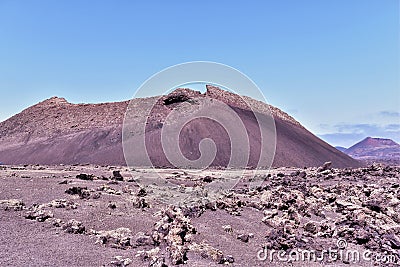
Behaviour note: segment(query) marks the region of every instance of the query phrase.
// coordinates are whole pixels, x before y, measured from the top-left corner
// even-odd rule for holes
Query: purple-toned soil
[[[288,266],[287,262],[280,261],[275,257],[273,262],[259,260],[256,255],[264,246],[267,250],[288,251],[296,249],[315,250],[318,256],[323,249],[335,248],[338,240],[347,241],[347,250],[353,249],[362,252],[368,249],[375,255],[391,255],[398,262],[400,254],[400,193],[399,188],[400,168],[377,165],[356,169],[333,169],[327,164],[318,168],[280,168],[258,172],[264,182],[255,190],[248,190],[248,175],[229,193],[222,196],[217,200],[189,207],[176,207],[161,204],[155,191],[141,189],[132,178],[150,176],[150,170],[138,169],[130,173],[126,167],[85,165],[81,166],[0,166],[0,266],[222,266]],[[159,169],[159,172],[180,184],[190,179],[198,186],[212,182],[224,174],[223,170],[210,169],[199,172],[192,170]],[[327,257],[322,261],[294,261],[291,266],[370,266],[371,262],[365,261],[338,260],[331,263]],[[398,264],[385,262],[386,267]],[[230,174],[241,171],[229,170]]]

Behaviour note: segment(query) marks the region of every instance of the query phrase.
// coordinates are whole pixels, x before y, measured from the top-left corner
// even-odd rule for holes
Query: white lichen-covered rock
[[[224,256],[223,252],[220,250],[204,242],[200,243],[201,244],[196,243],[190,244],[188,247],[189,250],[193,252],[198,253],[204,258],[209,258],[213,260],[215,262],[221,264],[227,263],[231,263],[235,262],[233,256],[229,255]]]
[[[137,232],[133,238],[131,238],[130,243],[132,247],[144,246],[153,245],[154,243],[153,238],[149,235],[146,234],[142,232]]]
[[[50,218],[53,218],[54,216],[52,212],[47,210],[45,210],[43,209],[43,205],[38,205],[40,206],[34,206],[30,208],[29,209],[26,213],[25,216],[26,219],[35,220],[41,222],[43,222]]]
[[[124,258],[121,256],[115,256],[115,259],[110,263],[112,267],[113,266],[120,267],[124,267],[129,265],[133,262],[132,261],[130,258]]]
[[[131,243],[132,234],[131,230],[127,228],[118,228],[114,230],[104,231],[91,231],[91,234],[97,235],[97,239],[96,243],[98,243],[115,248],[127,249],[127,248],[131,247],[130,241]]]
[[[157,247],[149,250],[143,250],[137,251],[136,255],[135,256],[140,258],[143,260],[147,260],[149,261],[148,266],[151,267],[167,267],[167,265],[165,263],[165,258],[161,255],[160,254],[160,249],[161,248]]]
[[[186,254],[188,250],[187,244],[191,241],[191,237],[196,231],[189,218],[185,217],[181,209],[174,207],[170,207],[159,212],[155,215],[160,217],[160,219],[155,225],[152,237],[155,242],[158,243],[165,242],[167,246],[172,263],[175,264],[186,263]]]
[[[77,209],[78,204],[77,204],[72,201],[64,199],[55,199],[57,200],[53,200],[46,205],[49,207],[60,208],[73,209]]]
[[[81,234],[85,233],[85,226],[83,226],[82,222],[72,219],[62,225],[61,227],[65,232],[75,234]]]
[[[230,225],[223,225],[222,227],[224,231],[228,233],[232,233],[233,231],[232,226]]]
[[[0,209],[7,210],[19,211],[24,209],[25,207],[25,205],[23,201],[19,199],[9,199],[5,200],[0,200]]]

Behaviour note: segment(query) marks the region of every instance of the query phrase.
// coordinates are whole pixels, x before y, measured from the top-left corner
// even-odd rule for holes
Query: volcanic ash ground
[[[209,200],[205,198],[196,205],[171,205],[163,204],[157,190],[143,188],[136,183],[136,178],[146,179],[153,172],[145,169],[138,169],[131,172],[125,167],[99,166],[1,166],[0,201],[0,265],[27,266],[217,266],[223,264],[233,266],[287,266],[289,257],[278,259],[274,253],[272,263],[268,253],[274,250],[287,256],[290,251],[312,251],[318,259],[310,260],[292,257],[292,266],[347,266],[396,265],[400,255],[400,195],[399,186],[400,168],[377,165],[354,169],[331,169],[328,163],[318,168],[282,168],[258,171],[257,178],[263,181],[257,188],[249,189],[248,185],[251,180],[250,170],[233,190],[226,191],[217,198]],[[211,183],[220,178],[224,171],[215,169],[201,171],[164,169],[159,171],[165,178],[184,188],[200,186]],[[367,260],[342,257],[335,260],[324,254],[324,250],[349,251],[370,252],[372,259]],[[243,171],[229,170],[230,175],[240,175]]]

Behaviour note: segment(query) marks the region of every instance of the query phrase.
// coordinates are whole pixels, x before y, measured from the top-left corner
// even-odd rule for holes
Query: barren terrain
[[[206,201],[198,205],[180,207],[162,204],[153,191],[141,188],[134,180],[138,177],[145,178],[151,174],[150,170],[138,169],[131,172],[125,167],[85,165],[65,166],[43,166],[37,165],[15,166],[0,166],[0,266],[173,266],[181,264],[185,266],[217,266],[221,264],[232,266],[288,266],[288,262],[280,261],[275,257],[273,262],[258,259],[257,254],[262,249],[290,252],[294,249],[315,250],[318,257],[323,250],[336,249],[338,240],[347,242],[346,249],[361,251],[369,250],[377,257],[386,256],[385,266],[396,264],[386,262],[394,259],[398,262],[400,254],[400,193],[399,188],[400,168],[377,165],[355,169],[335,169],[326,164],[318,168],[281,168],[259,171],[258,176],[263,180],[262,185],[253,190],[248,190],[246,177],[231,191],[227,192],[215,201]],[[194,186],[212,182],[222,174],[223,170],[211,169],[202,171],[165,169],[159,171],[168,179],[176,181],[197,181]],[[291,261],[292,266],[369,266],[373,263],[379,265],[377,261],[342,259],[332,261],[327,256],[321,261]],[[232,174],[236,170],[228,170]]]

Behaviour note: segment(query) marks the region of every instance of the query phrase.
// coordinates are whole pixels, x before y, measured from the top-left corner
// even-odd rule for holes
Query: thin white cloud
[[[400,118],[400,112],[396,111],[382,111],[378,113],[380,116],[385,117],[396,117]]]

